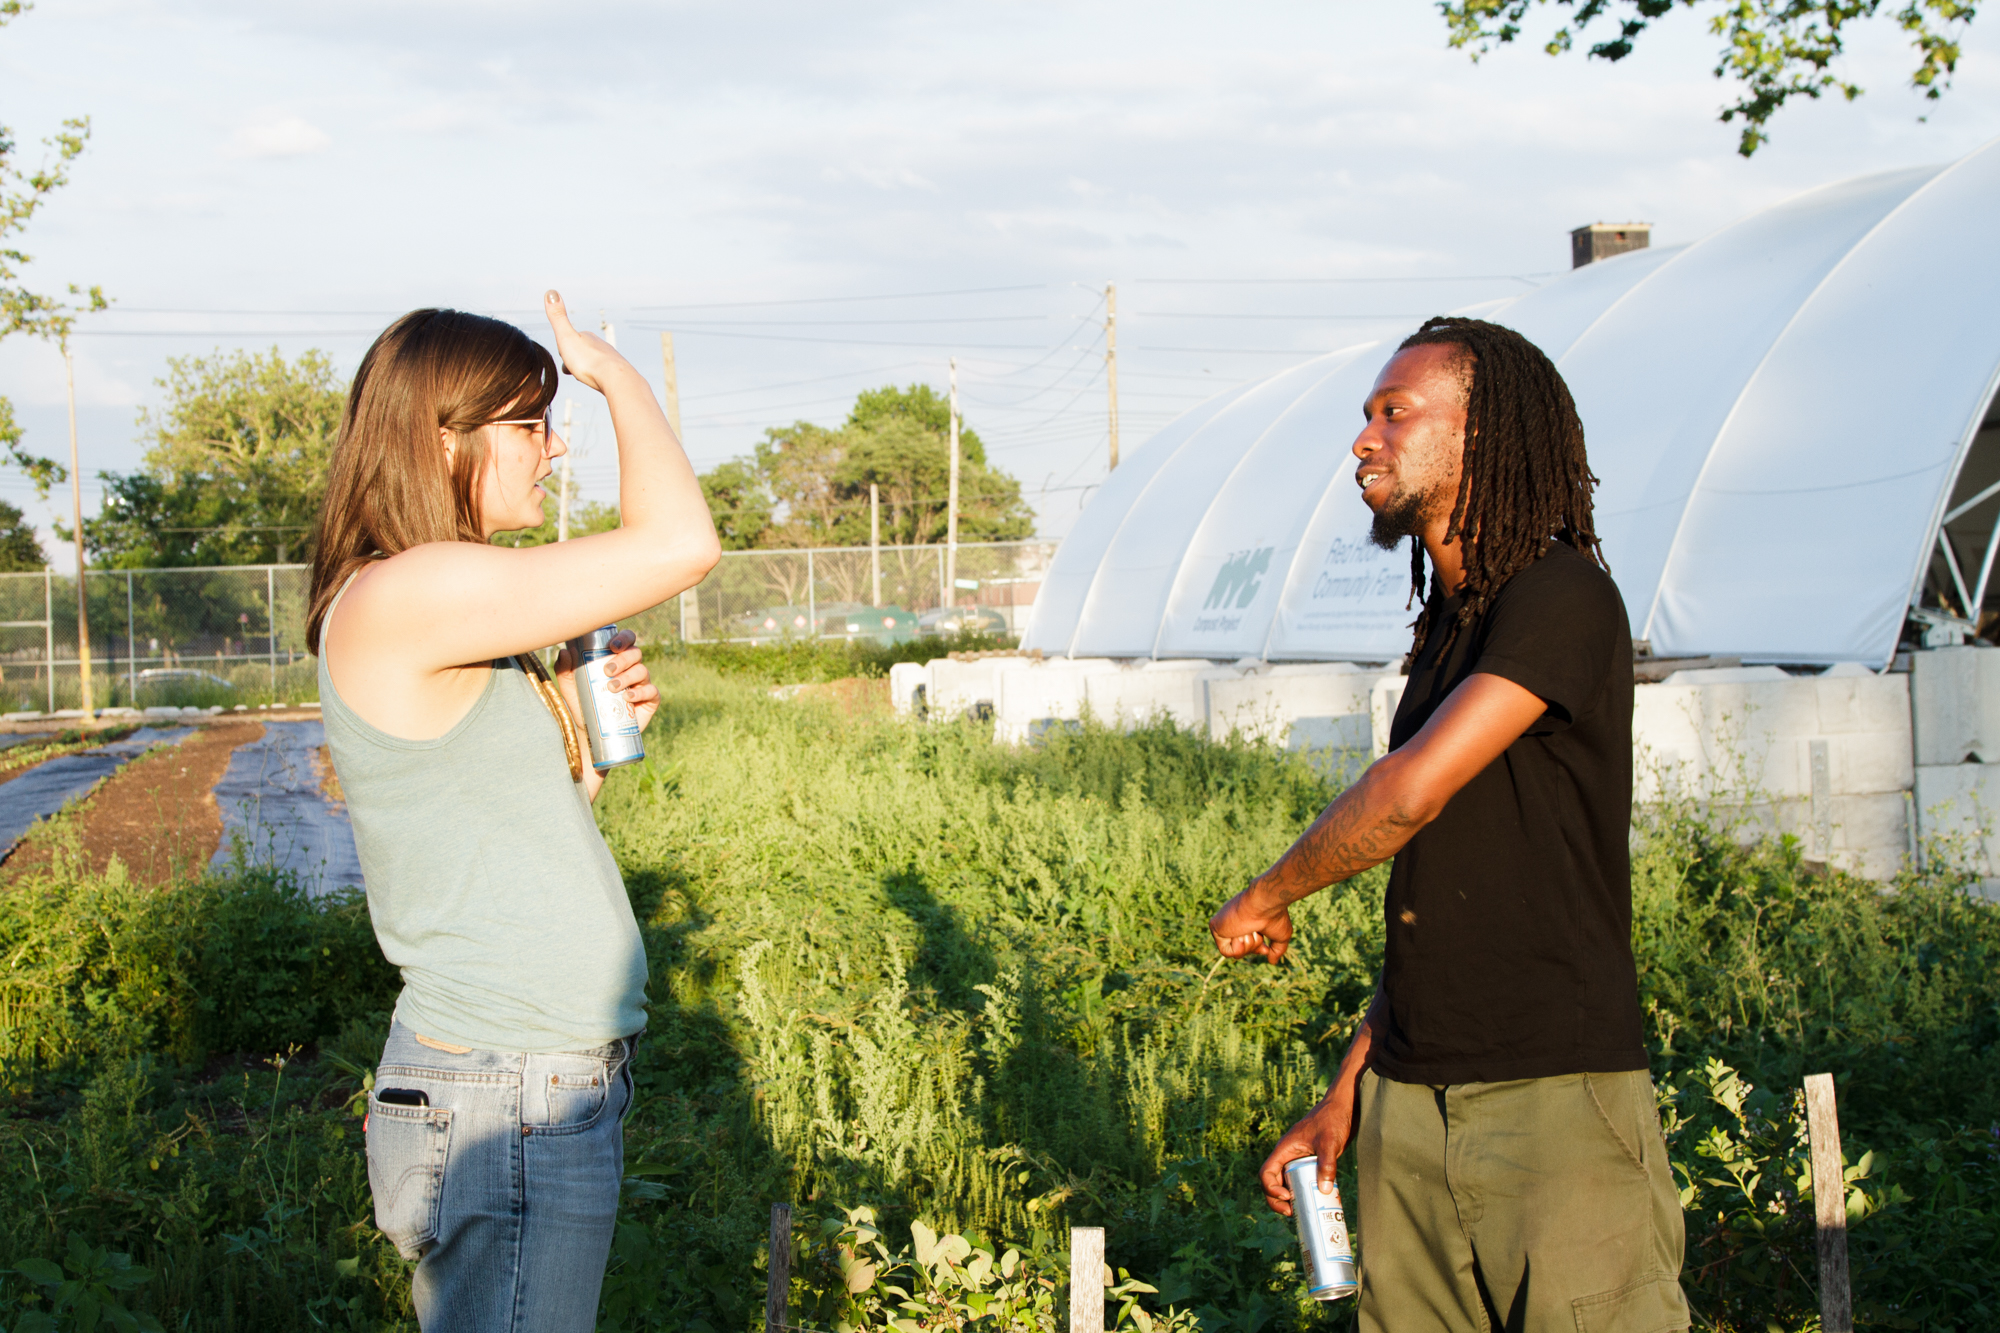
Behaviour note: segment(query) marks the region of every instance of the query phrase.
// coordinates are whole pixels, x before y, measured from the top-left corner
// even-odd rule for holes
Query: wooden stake
[[[664,402],[667,419],[676,439],[686,446],[682,431],[675,356],[672,334],[663,330],[661,338],[664,372]]]
[[[70,442],[74,532],[77,565],[78,637],[80,680],[80,706],[87,721],[94,717],[91,655],[86,600],[86,565],[81,510],[81,480],[74,391],[73,360],[66,340],[61,348],[65,361],[68,392],[68,415]]]
[[[1853,1333],[1853,1327],[1845,1201],[1845,1185],[1832,1074],[1814,1074],[1804,1078],[1817,1230],[1822,1327],[1825,1333]]]
[[[1072,1228],[1070,1232],[1070,1333],[1103,1333],[1105,1301],[1104,1233],[1102,1228]]]
[[[947,606],[955,606],[957,602],[956,575],[960,466],[960,433],[955,358],[950,361],[949,442],[950,447],[948,493],[947,542],[945,577]]]
[[[1115,298],[1115,284],[1107,283],[1106,294],[1107,317],[1105,326],[1107,338],[1106,362],[1108,385],[1108,400],[1109,470],[1115,471],[1120,459]]]
[[[791,1253],[791,1210],[789,1204],[776,1202],[772,1205],[769,1237],[769,1267],[765,1313],[765,1333],[780,1333],[788,1325],[789,1272]]]

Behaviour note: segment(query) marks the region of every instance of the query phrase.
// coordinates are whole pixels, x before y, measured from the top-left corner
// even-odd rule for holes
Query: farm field
[[[649,760],[613,779],[599,810],[647,933],[654,1004],[627,1141],[629,1183],[600,1327],[738,1333],[761,1325],[769,1203],[795,1205],[794,1321],[812,1328],[1061,1326],[1064,1229],[1104,1225],[1109,1263],[1155,1290],[1111,1308],[1129,1324],[1198,1321],[1207,1333],[1347,1327],[1352,1308],[1303,1302],[1289,1222],[1263,1210],[1251,1173],[1274,1137],[1314,1096],[1371,992],[1380,943],[1378,871],[1303,904],[1288,966],[1217,964],[1204,927],[1210,910],[1287,844],[1333,789],[1297,757],[1160,729],[1054,733],[1040,749],[1000,749],[972,724],[918,725],[888,717],[865,687],[774,700],[771,686],[853,672],[838,654],[760,650],[656,659],[667,704],[648,735]],[[0,900],[2,1151],[15,1166],[0,1186],[0,1324],[13,1330],[67,1278],[97,1285],[106,1302],[174,1329],[408,1328],[408,1269],[371,1227],[357,1106],[395,991],[355,894],[315,899],[268,870],[153,884],[87,850],[88,802],[33,835]],[[1816,1328],[1799,1076],[1835,1071],[1849,1161],[1858,1305],[1868,1327],[1987,1329],[2000,1312],[2000,917],[1966,892],[1946,846],[1892,888],[1812,874],[1781,844],[1744,849],[1687,810],[1649,816],[1635,869],[1636,947],[1673,1155],[1688,1206],[1688,1282],[1702,1328]],[[1020,1256],[1001,1300],[967,1300],[924,1237],[933,1231]],[[884,1296],[891,1282],[925,1300],[917,1310]],[[882,1270],[857,1290],[858,1257]]]

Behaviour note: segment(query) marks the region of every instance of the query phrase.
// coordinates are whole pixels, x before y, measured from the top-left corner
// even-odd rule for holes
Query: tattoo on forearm
[[[1421,823],[1394,809],[1378,809],[1361,784],[1328,807],[1280,860],[1286,871],[1277,888],[1288,904],[1326,885],[1347,878],[1396,855]]]

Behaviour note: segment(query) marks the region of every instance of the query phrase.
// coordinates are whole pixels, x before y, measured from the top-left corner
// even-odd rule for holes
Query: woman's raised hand
[[[585,385],[600,392],[605,391],[604,376],[612,367],[627,364],[617,350],[602,338],[574,328],[559,293],[551,290],[545,293],[545,311],[555,336],[558,355],[563,369]]]

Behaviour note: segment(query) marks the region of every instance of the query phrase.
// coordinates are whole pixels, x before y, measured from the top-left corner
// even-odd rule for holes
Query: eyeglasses
[[[515,425],[529,428],[544,453],[548,451],[553,434],[552,417],[552,408],[540,418],[506,419],[482,423],[490,426]]]

